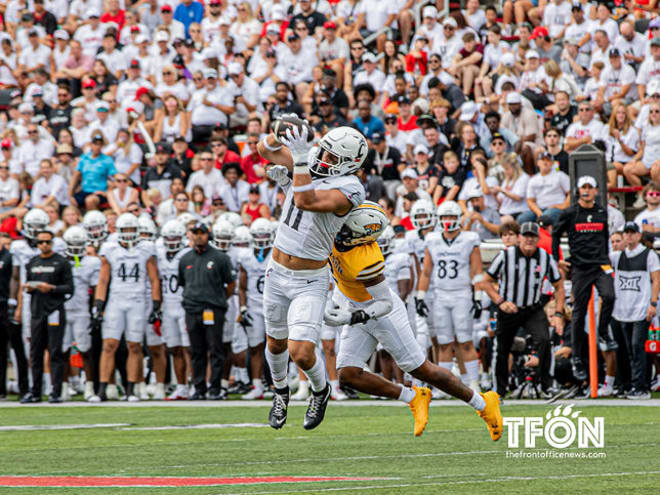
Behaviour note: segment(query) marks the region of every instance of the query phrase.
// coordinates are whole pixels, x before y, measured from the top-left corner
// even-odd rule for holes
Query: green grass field
[[[599,406],[578,407],[586,417],[605,416],[605,459],[507,459],[506,433],[499,443],[492,442],[481,419],[468,407],[448,406],[432,407],[429,425],[421,438],[412,437],[412,417],[406,407],[337,405],[331,403],[323,425],[311,433],[302,429],[303,406],[291,406],[287,425],[280,431],[259,427],[145,431],[117,427],[47,431],[0,431],[0,475],[208,476],[213,477],[273,476],[347,476],[385,478],[365,481],[240,485],[185,488],[1,488],[0,493],[33,494],[157,494],[320,493],[324,491],[367,494],[487,493],[500,494],[550,494],[657,493],[660,482],[660,417],[657,407],[621,407]],[[0,426],[128,423],[133,427],[241,423],[266,423],[267,407],[153,407],[42,407],[0,408]],[[540,404],[504,406],[504,416],[541,416],[552,407]]]

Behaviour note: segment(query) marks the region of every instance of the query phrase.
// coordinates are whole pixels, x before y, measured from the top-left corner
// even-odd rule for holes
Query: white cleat
[[[253,387],[253,389],[249,392],[241,396],[242,401],[243,400],[259,400],[264,399],[264,390]]]
[[[127,401],[133,403],[140,402],[140,398],[138,396],[134,395],[131,395],[127,397]]]
[[[62,387],[60,398],[63,402],[67,402],[71,400],[71,396],[68,382],[63,382]]]
[[[610,397],[614,395],[614,391],[612,387],[608,387],[604,385],[602,385],[598,390],[598,397]]]
[[[106,387],[106,396],[108,400],[119,400],[119,390],[117,385],[116,385],[111,384]]]
[[[348,400],[348,396],[342,391],[338,388],[332,387],[331,390],[331,399],[334,400],[339,401],[343,401]]]
[[[165,400],[166,395],[165,394],[165,387],[163,383],[157,383],[155,387],[154,392],[152,398],[154,400]]]
[[[189,394],[188,389],[186,385],[177,385],[176,389],[164,400],[170,401],[181,400],[186,400],[189,398]]]
[[[298,391],[290,397],[290,400],[295,401],[306,401],[310,396],[309,384],[305,381],[301,381]]]
[[[150,398],[145,382],[140,382],[140,383],[136,385],[140,400],[149,400]]]
[[[84,394],[83,396],[86,401],[89,401],[91,397],[95,395],[94,392],[94,383],[91,381],[87,381],[85,384],[84,390]]]
[[[432,399],[437,400],[442,400],[451,399],[451,396],[443,391],[437,388],[433,387],[432,390]]]
[[[87,398],[86,399],[87,402],[92,403],[99,403],[101,402],[101,398],[97,395],[94,394]]]

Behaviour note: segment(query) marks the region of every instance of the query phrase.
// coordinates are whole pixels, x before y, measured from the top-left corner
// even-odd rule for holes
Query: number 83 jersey
[[[345,216],[341,217],[331,212],[327,213],[321,213],[299,210],[294,204],[292,187],[288,188],[274,245],[280,250],[289,255],[302,258],[322,261],[327,259],[330,254],[335,237],[341,228],[345,220]],[[365,190],[357,176],[351,175],[347,176],[338,176],[312,180],[315,190],[327,190],[338,189],[352,204],[354,208],[358,206],[365,200]]]
[[[132,248],[128,249],[116,242],[107,242],[102,245],[99,255],[105,258],[110,265],[111,272],[110,297],[131,297],[140,301],[144,301],[147,288],[147,275],[146,266],[148,258],[157,256],[154,243],[150,241],[141,241]]]
[[[470,267],[470,257],[474,248],[480,246],[480,239],[478,233],[462,231],[453,241],[447,241],[441,232],[430,232],[425,239],[425,246],[429,251],[433,265],[431,280],[435,288],[442,291],[461,291],[470,290],[471,286]]]

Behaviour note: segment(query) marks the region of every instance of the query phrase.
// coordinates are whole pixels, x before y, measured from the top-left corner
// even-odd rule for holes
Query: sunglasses
[[[456,29],[452,26],[444,26],[443,29],[446,30],[453,30]]]
[[[45,244],[50,245],[52,242],[52,240],[37,240],[37,245]]]
[[[187,202],[189,201],[188,198],[178,198],[176,199],[175,200],[175,201],[180,202]]]
[[[9,170],[9,167],[5,166],[0,166],[0,170]]]
[[[590,108],[581,108],[580,107],[579,112],[585,112],[592,111],[592,109]]]
[[[34,135],[38,134],[38,131],[28,131],[27,134],[30,135]]]
[[[134,214],[140,213],[138,212],[140,211],[136,208],[134,209],[129,209],[128,212]]]
[[[170,71],[165,71],[161,73],[163,74],[161,75],[171,75],[174,73]]]
[[[254,141],[256,142],[248,142],[249,145],[257,145],[258,143],[258,141]]]
[[[193,78],[193,81],[198,82],[202,82],[203,80],[203,78],[202,78],[196,77],[198,78]]]
[[[129,182],[125,179],[115,179],[115,182],[120,183],[124,183]]]
[[[499,141],[493,141],[491,144],[494,146],[500,146],[504,145],[504,142],[497,140]]]
[[[224,204],[225,203],[221,200],[215,200],[211,203],[215,206],[223,206]]]
[[[660,191],[649,191],[648,193],[647,191],[647,196],[654,197],[659,197],[660,195]]]
[[[214,159],[212,158],[202,158],[199,160],[204,161],[211,161]]]
[[[651,115],[652,114],[655,114],[660,113],[660,110],[650,110]]]

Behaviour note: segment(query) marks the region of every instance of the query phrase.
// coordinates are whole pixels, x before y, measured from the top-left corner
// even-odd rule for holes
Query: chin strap
[[[75,268],[79,268],[80,266],[80,259],[78,255],[74,255],[74,266]]]
[[[258,251],[257,259],[260,263],[264,261],[264,248],[260,248],[259,253]]]

